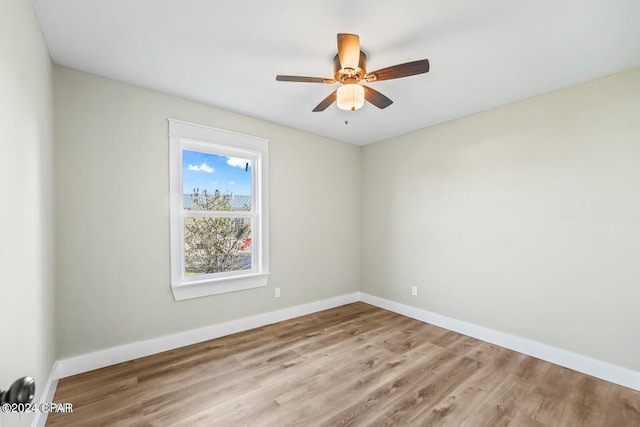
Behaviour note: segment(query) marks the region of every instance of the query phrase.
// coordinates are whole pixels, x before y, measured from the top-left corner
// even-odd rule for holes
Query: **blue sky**
[[[251,174],[252,168],[249,160],[193,151],[183,150],[183,162],[182,166],[183,174],[183,194],[191,194],[194,188],[206,189],[211,192],[217,189],[222,193],[232,193],[236,195],[251,195]],[[249,166],[248,171],[245,171],[245,164],[249,161]]]

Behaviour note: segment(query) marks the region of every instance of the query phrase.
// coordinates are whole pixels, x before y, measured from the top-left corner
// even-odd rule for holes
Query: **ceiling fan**
[[[365,99],[378,108],[383,109],[391,105],[393,101],[381,93],[359,82],[372,82],[399,78],[429,72],[429,61],[426,59],[409,62],[388,67],[371,72],[366,72],[366,55],[360,48],[359,36],[354,34],[340,33],[337,36],[338,52],[334,59],[334,78],[325,78],[283,75],[277,75],[276,80],[281,81],[333,84],[340,83],[340,87],[329,95],[314,108],[314,112],[324,111],[328,106],[337,101],[338,107],[344,110],[356,110],[362,107]]]

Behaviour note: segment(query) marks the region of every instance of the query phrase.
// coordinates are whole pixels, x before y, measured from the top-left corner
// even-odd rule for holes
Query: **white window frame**
[[[171,286],[175,301],[266,286],[269,274],[268,213],[268,144],[270,140],[174,119],[169,119],[170,228],[171,254]],[[186,216],[183,206],[182,157],[183,150],[187,150],[250,159],[252,163],[252,208],[250,212],[234,213],[233,217],[242,216],[252,219],[252,269],[193,276],[185,276],[184,237],[184,221]],[[197,212],[190,212],[188,216],[198,216]],[[216,212],[216,216],[225,216],[224,212]]]

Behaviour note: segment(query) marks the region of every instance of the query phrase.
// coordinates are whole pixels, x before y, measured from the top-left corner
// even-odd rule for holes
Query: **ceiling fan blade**
[[[354,34],[339,33],[337,36],[338,48],[338,54],[341,68],[346,68],[357,69],[359,64],[360,56],[360,47],[359,36]]]
[[[323,111],[329,106],[336,101],[337,97],[337,91],[338,90],[334,91],[319,103],[313,110],[313,112],[319,112]]]
[[[303,76],[276,75],[276,81],[300,82],[315,83],[322,83],[329,84],[336,83],[336,80],[328,78],[307,77]]]
[[[388,67],[368,73],[366,74],[364,79],[367,81],[387,80],[410,76],[425,73],[429,71],[429,60],[424,59]]]
[[[367,86],[362,85],[365,91],[364,95],[366,100],[372,104],[380,109],[384,109],[393,103],[393,101],[381,93]]]

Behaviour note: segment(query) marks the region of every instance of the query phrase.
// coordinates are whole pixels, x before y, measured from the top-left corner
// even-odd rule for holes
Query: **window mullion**
[[[255,214],[250,211],[197,211],[185,209],[184,208],[183,213],[185,217],[205,217],[238,218],[254,218]]]

